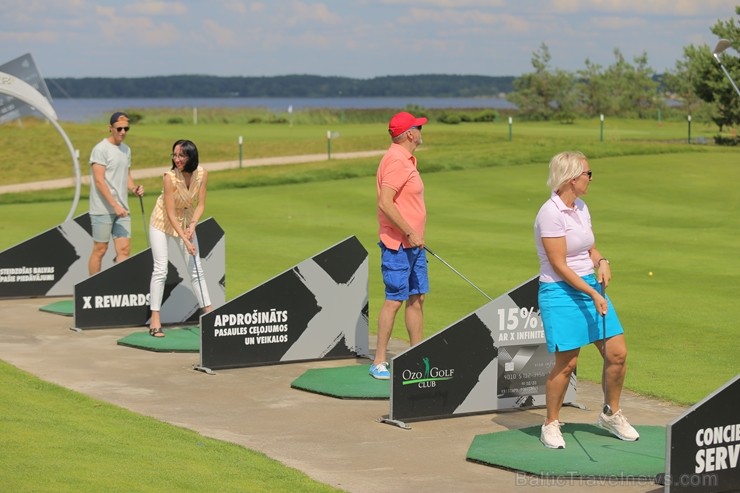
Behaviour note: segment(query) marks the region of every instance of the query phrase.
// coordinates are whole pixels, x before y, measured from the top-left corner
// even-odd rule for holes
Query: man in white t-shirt
[[[115,111],[110,118],[109,135],[97,144],[92,150],[89,163],[91,173],[89,214],[91,219],[93,246],[88,266],[90,276],[101,270],[102,260],[107,251],[109,243],[112,237],[116,253],[115,262],[124,261],[130,254],[131,221],[129,212],[128,197],[129,190],[138,196],[143,196],[143,187],[135,185],[130,171],[131,159],[131,149],[123,142],[129,129],[129,117],[124,113]]]

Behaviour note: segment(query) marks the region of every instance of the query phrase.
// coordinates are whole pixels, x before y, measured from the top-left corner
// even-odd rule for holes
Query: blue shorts
[[[113,236],[113,239],[122,238],[130,238],[131,222],[130,216],[119,217],[114,214],[91,215],[90,216],[91,221],[92,235],[94,241],[100,243],[108,243]]]
[[[604,338],[603,317],[598,313],[591,297],[574,288],[564,281],[550,283],[540,282],[539,287],[538,300],[548,349],[551,353],[576,349]],[[621,323],[611,302],[607,296],[608,308],[606,318],[606,338],[624,333]],[[600,293],[601,287],[593,274],[581,278]]]
[[[419,295],[429,292],[429,284],[426,251],[417,247],[413,248],[401,248],[394,250],[388,248],[380,241],[381,257],[381,268],[385,289],[386,300],[405,301],[412,295]]]

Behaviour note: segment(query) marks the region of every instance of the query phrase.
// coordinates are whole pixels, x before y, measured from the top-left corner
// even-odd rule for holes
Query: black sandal
[[[162,338],[160,337],[165,337],[165,335],[161,328],[162,327],[158,328],[150,328],[149,331],[149,335],[153,337]]]

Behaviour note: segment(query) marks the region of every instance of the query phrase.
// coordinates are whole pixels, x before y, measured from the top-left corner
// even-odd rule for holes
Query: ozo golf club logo
[[[402,370],[402,385],[412,385],[416,384],[419,388],[435,388],[438,381],[444,381],[453,379],[455,369],[450,368],[444,369],[431,365],[428,357],[423,357],[424,371],[413,371],[409,369]]]

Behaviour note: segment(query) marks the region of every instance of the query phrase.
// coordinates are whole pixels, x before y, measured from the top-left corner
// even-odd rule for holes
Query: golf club
[[[494,300],[484,292],[463,275],[443,259],[436,254],[425,245],[424,248],[427,252],[436,258],[449,268],[478,291],[491,301]]]
[[[740,90],[732,78],[729,73],[720,60],[719,55],[732,45],[727,39],[720,39],[715,48],[713,52],[713,55],[716,60],[727,77],[730,81],[733,87],[740,97]]]
[[[602,368],[602,384],[603,398],[604,402],[602,412],[607,415],[612,415],[612,410],[607,402],[606,387],[606,365],[607,361],[606,344],[606,313],[604,313],[602,317],[602,331],[603,335],[602,342],[603,361]],[[606,300],[606,296],[605,292],[606,288],[605,282],[601,282],[601,294]]]
[[[197,260],[196,255],[198,255],[197,250],[196,253],[192,256],[193,258],[194,266],[198,280],[199,287],[202,306],[202,310],[206,307],[204,298],[202,282],[201,278],[200,271],[198,268],[198,264]]]
[[[139,198],[142,216],[143,225],[144,229],[144,234],[147,244],[148,248],[150,246],[149,244],[149,240],[145,214],[143,202],[143,198],[140,194]]]

